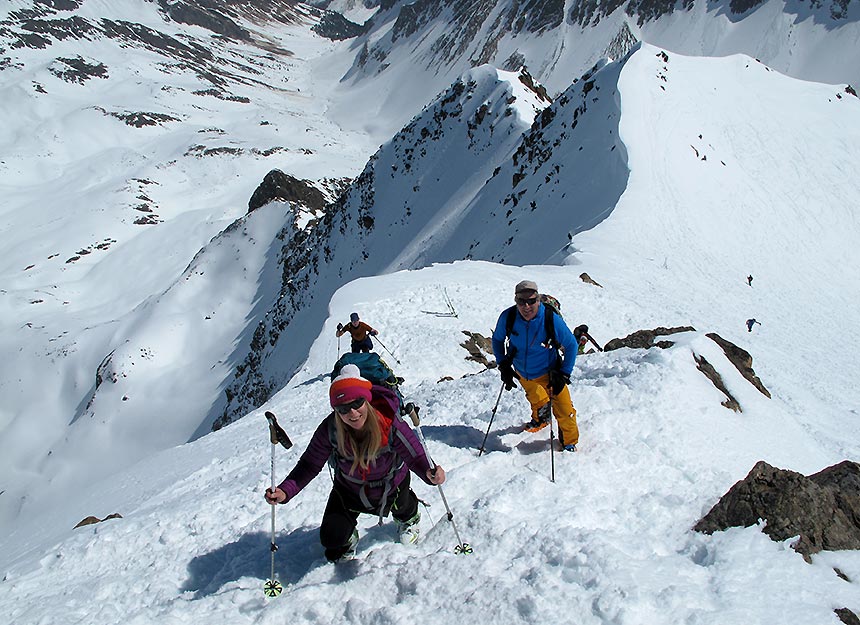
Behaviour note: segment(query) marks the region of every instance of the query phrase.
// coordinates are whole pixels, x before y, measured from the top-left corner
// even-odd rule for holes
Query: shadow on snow
[[[194,557],[188,564],[188,578],[181,588],[181,592],[193,592],[195,600],[214,594],[226,584],[247,577],[261,579],[260,590],[262,594],[263,581],[269,579],[271,571],[270,566],[270,533],[255,532],[244,535],[236,541],[222,546],[208,553]],[[284,535],[275,536],[278,549],[275,555],[275,576],[285,586],[296,583],[310,570],[326,562],[319,544],[317,528],[301,528]]]

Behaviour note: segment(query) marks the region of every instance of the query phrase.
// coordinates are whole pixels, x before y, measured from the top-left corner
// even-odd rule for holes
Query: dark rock
[[[347,19],[339,13],[331,11],[326,11],[318,24],[312,27],[312,31],[323,37],[338,41],[353,38],[363,34],[367,31],[367,26],[355,23]]]
[[[586,273],[582,273],[579,277],[584,282],[588,284],[589,284],[603,288],[602,285],[601,285],[594,280]]]
[[[841,621],[846,625],[860,625],[860,620],[855,613],[851,610],[847,608],[840,608],[833,610]]]
[[[171,2],[167,0],[159,0],[159,4],[163,13],[176,22],[190,25],[199,26],[217,34],[238,40],[247,41],[251,39],[250,33],[235,22],[229,17],[221,12],[221,8],[213,3],[213,6],[206,6],[207,3],[203,2],[198,6],[191,2]]]
[[[743,412],[740,404],[728,390],[725,385],[720,374],[715,369],[704,357],[694,353],[693,356],[699,370],[713,383],[715,387],[727,397],[726,401],[720,402],[723,406],[736,412]]]
[[[94,516],[89,516],[83,519],[74,527],[75,529],[81,527],[98,523],[111,519],[122,518],[121,514],[115,513],[109,515],[102,519]]]
[[[633,333],[624,338],[615,338],[608,342],[604,348],[604,351],[610,351],[624,347],[640,349],[647,349],[653,347],[668,348],[675,344],[671,341],[655,341],[656,336],[664,336],[678,333],[695,331],[695,327],[687,326],[669,328],[659,327],[652,330],[641,330]]]
[[[81,84],[92,78],[100,78],[104,79],[108,78],[108,69],[103,63],[91,63],[79,56],[74,58],[57,58],[57,61],[63,66],[57,65],[48,68],[50,72],[59,78],[66,81]]]
[[[326,204],[325,198],[322,192],[307,181],[299,180],[276,169],[269,172],[264,178],[262,182],[254,192],[249,202],[249,213],[272,201],[296,202],[314,211],[323,209]]]
[[[469,339],[461,344],[469,353],[465,360],[471,360],[479,363],[488,368],[493,368],[496,366],[494,361],[490,362],[484,354],[492,355],[492,348],[490,339],[478,333],[474,333],[464,330],[463,332]]]
[[[751,356],[748,352],[734,344],[724,339],[715,333],[708,333],[706,336],[716,342],[723,350],[726,356],[744,377],[764,395],[770,398],[771,394],[754,372],[752,365],[753,360]]]
[[[860,549],[860,465],[851,461],[844,461],[808,477],[796,472],[776,468],[760,460],[745,479],[735,484],[705,516],[692,529],[708,534],[732,527],[749,527],[765,519],[764,533],[777,542],[796,536],[800,536],[792,547],[806,558],[822,550]]]
[[[738,15],[746,12],[762,4],[764,0],[730,0],[729,6],[733,14],[738,14]]]

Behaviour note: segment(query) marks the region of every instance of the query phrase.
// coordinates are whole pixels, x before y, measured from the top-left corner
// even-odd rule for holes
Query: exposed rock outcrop
[[[478,333],[474,333],[464,330],[463,332],[469,339],[461,344],[469,353],[465,360],[471,360],[479,363],[488,368],[494,368],[496,365],[495,360],[491,361],[487,359],[486,355],[492,355],[492,351],[491,340]]]
[[[98,523],[111,519],[122,518],[122,516],[118,513],[113,513],[101,519],[97,517],[93,516],[89,516],[82,519],[79,523],[75,525],[75,529],[81,527]]]
[[[588,284],[590,284],[598,287],[603,288],[602,285],[597,282],[591,278],[588,274],[584,272],[579,276],[582,281]]]
[[[749,527],[765,519],[764,533],[777,542],[799,536],[792,547],[806,558],[822,550],[860,549],[860,464],[846,460],[807,477],[797,472],[776,468],[763,461],[758,462],[744,480],[737,482],[694,527],[695,531],[709,534],[732,527]]]
[[[726,401],[720,402],[723,406],[737,412],[742,412],[742,408],[737,400],[728,390],[723,382],[722,377],[710,363],[702,356],[694,353],[693,356],[699,370],[713,383],[715,387],[727,397]]]
[[[655,342],[655,338],[659,336],[666,336],[678,333],[695,331],[695,327],[687,326],[669,328],[663,327],[659,327],[652,330],[640,330],[631,334],[626,337],[613,339],[605,345],[604,351],[610,351],[624,347],[632,348],[645,349],[653,347],[657,347],[665,349],[674,345],[674,341],[663,340]]]
[[[249,213],[268,203],[277,200],[298,203],[313,211],[322,210],[327,203],[322,192],[306,180],[299,180],[275,168],[268,173],[249,199]]]
[[[758,377],[752,367],[753,358],[747,351],[724,339],[715,333],[708,333],[706,336],[716,342],[723,350],[727,358],[749,382],[763,394],[769,398],[771,394]]]

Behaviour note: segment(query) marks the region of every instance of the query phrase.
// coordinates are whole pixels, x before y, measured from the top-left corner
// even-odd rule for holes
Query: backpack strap
[[[342,457],[338,450],[335,421],[337,417],[332,411],[329,423],[329,437],[332,449],[329,459],[329,464],[333,481],[337,475],[344,481],[361,486],[358,495],[361,502],[367,510],[374,509],[367,496],[367,488],[383,488],[382,497],[378,508],[379,524],[382,524],[388,501],[389,496],[393,490],[393,480],[406,462],[398,455],[384,478],[370,481],[350,475],[340,470],[338,460],[352,461],[353,457]],[[395,413],[389,433],[387,446],[379,451],[389,451],[393,452],[392,441],[395,436],[400,440],[414,458],[418,453],[405,436],[393,425],[395,420],[403,419]]]
[[[516,348],[511,346],[510,341],[510,337],[518,334],[513,328],[516,318],[517,311],[515,305],[506,310],[505,327],[505,360],[508,362],[512,362],[516,352]]]
[[[560,346],[556,338],[554,324],[555,313],[550,306],[544,306],[544,321],[546,337],[546,347],[558,350]]]
[[[505,327],[505,335],[507,339],[512,335],[517,335],[518,333],[513,330],[514,323],[516,318],[516,307],[512,307],[508,308],[506,312],[507,313]]]

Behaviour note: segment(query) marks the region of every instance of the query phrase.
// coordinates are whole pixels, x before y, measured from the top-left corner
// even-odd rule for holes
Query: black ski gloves
[[[338,323],[337,327],[337,331],[339,332],[343,331],[343,325],[342,323]]]
[[[510,362],[505,361],[499,364],[499,368],[502,381],[506,390],[510,390],[514,388],[514,378],[519,377],[514,370]]]
[[[570,383],[570,376],[565,374],[558,370],[554,369],[549,371],[549,382],[553,395],[559,395],[566,385]]]

